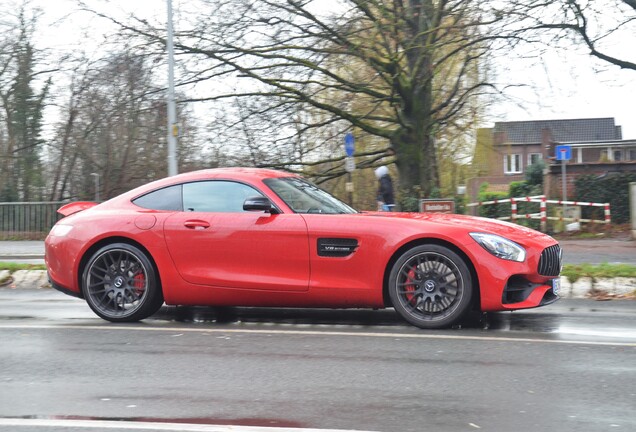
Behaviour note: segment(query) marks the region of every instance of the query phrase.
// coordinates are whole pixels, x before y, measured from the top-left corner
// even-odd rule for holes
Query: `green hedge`
[[[629,199],[629,182],[636,182],[636,173],[613,173],[606,176],[600,177],[596,175],[586,175],[578,177],[575,182],[575,187],[576,191],[575,196],[575,201],[587,202],[610,203],[611,207],[611,211],[612,223],[620,224],[629,222],[630,218]],[[588,207],[582,207],[582,218],[604,219],[604,209],[597,207],[592,208]]]
[[[488,218],[497,218],[511,215],[511,206],[509,202],[506,203],[489,205],[479,207],[479,215]],[[499,200],[505,199],[510,196],[504,192],[490,192],[480,191],[478,198],[480,202]]]

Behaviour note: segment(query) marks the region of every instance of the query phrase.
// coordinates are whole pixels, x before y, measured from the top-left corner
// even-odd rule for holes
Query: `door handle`
[[[188,220],[184,222],[184,226],[187,228],[192,229],[206,229],[210,227],[210,225],[208,222],[201,220]]]

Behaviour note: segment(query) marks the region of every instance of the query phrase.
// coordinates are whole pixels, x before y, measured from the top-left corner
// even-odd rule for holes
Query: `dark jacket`
[[[379,180],[379,187],[378,191],[377,200],[389,205],[395,204],[394,199],[394,195],[392,181],[391,177],[388,174],[383,176]]]

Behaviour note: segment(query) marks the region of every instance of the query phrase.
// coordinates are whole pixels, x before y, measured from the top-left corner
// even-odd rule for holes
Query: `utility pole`
[[[96,173],[91,173],[90,175],[94,177],[94,190],[95,202],[100,202],[100,174]]]
[[[168,90],[167,105],[168,127],[167,144],[168,142],[168,175],[171,176],[178,174],[177,154],[176,150],[177,146],[177,140],[179,129],[177,123],[177,116],[175,99],[174,80],[174,52],[173,35],[172,0],[167,0],[167,8],[168,12],[167,23],[167,40],[168,62]]]

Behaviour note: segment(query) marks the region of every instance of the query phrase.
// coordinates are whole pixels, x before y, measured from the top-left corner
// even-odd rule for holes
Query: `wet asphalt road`
[[[564,252],[564,263],[569,264],[592,263],[590,264],[611,263],[620,263],[636,265],[636,242],[627,237],[620,237],[622,238],[577,240],[567,239],[563,239],[559,240]]]
[[[541,309],[472,317],[459,328],[426,332],[403,324],[392,311],[342,311],[267,309],[164,308],[154,318],[135,325],[113,325],[96,318],[83,302],[50,290],[0,290],[0,431],[35,431],[86,430],[72,427],[1,425],[8,418],[48,420],[54,419],[181,422],[202,424],[393,431],[575,431],[636,430],[636,301],[595,302],[590,300],[566,300]]]
[[[613,263],[624,263],[636,265],[636,242],[625,235],[621,237],[605,239],[604,238],[579,240],[565,239],[559,240],[564,250],[564,263],[569,264],[587,263],[598,264],[606,262]],[[7,261],[38,264],[44,264],[44,241],[0,241],[0,261]]]

